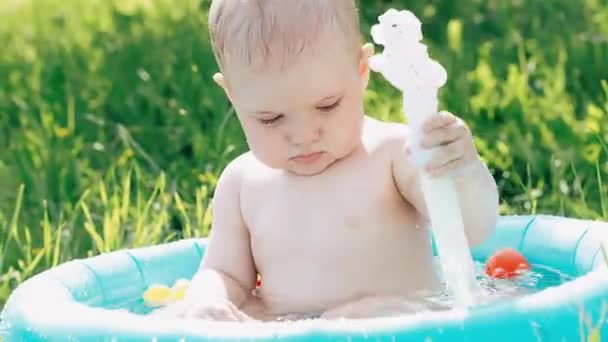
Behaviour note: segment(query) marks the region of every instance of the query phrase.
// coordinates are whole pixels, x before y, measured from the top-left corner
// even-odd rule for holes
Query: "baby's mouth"
[[[292,158],[293,161],[300,163],[307,164],[312,163],[318,160],[323,154],[323,152],[314,152],[310,153],[302,154]]]

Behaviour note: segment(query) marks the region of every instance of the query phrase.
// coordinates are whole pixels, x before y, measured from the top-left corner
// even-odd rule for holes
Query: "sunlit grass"
[[[210,79],[216,69],[206,33],[206,0],[150,1],[0,0],[0,207],[0,308],[14,287],[36,273],[75,258],[86,257],[113,250],[157,244],[184,237],[207,236],[211,222],[210,200],[220,171],[247,146],[233,112],[221,90]],[[441,93],[441,107],[460,115],[472,128],[479,151],[492,170],[501,191],[501,214],[532,214],[545,213],[583,218],[608,220],[608,70],[605,66],[608,59],[608,6],[596,1],[541,2],[529,0],[500,3],[468,0],[455,2],[432,0],[406,3],[425,22],[424,29],[432,53],[449,71],[448,83]],[[407,120],[400,112],[400,95],[378,75],[373,75],[364,101],[368,114],[384,120]],[[360,8],[365,39],[376,17],[390,6],[403,7],[398,1],[370,1]]]

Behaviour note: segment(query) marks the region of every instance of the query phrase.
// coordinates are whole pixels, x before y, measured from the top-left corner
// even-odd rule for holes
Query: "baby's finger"
[[[421,140],[421,147],[426,148],[430,148],[442,145],[446,145],[455,141],[462,137],[466,134],[466,127],[458,121],[453,124],[449,126],[440,129],[436,129],[429,132],[425,134]]]
[[[433,177],[442,177],[459,168],[462,167],[465,161],[462,157],[457,159],[453,160],[437,168],[433,169],[429,174]]]
[[[437,147],[434,152],[426,167],[427,171],[431,173],[440,168],[444,165],[454,161],[463,157],[464,150],[463,147],[463,140],[458,140],[446,145]]]
[[[438,114],[440,115],[432,115],[422,124],[422,128],[423,132],[427,132],[453,124],[457,121],[457,117],[451,113],[443,111]]]
[[[233,305],[230,306],[230,307],[233,317],[237,320],[241,322],[249,321],[253,321],[254,319],[245,313],[237,307]]]

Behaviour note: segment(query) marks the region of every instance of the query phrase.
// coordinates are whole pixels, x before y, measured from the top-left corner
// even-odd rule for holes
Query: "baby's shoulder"
[[[364,142],[368,149],[369,150],[378,150],[401,151],[411,135],[411,131],[410,127],[402,123],[392,122],[386,122],[370,117],[366,117],[364,129]]]
[[[253,180],[265,177],[274,170],[271,169],[258,160],[250,150],[241,154],[229,162],[221,173],[219,182],[225,181],[229,181],[234,183],[238,183],[240,188]]]

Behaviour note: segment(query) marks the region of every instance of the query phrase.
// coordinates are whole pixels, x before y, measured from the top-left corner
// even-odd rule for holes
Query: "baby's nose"
[[[313,143],[318,141],[321,135],[321,126],[314,123],[301,123],[294,128],[287,137],[290,143],[300,146],[305,146]]]

